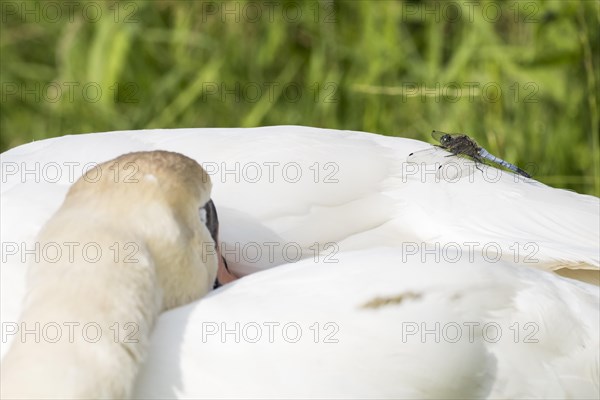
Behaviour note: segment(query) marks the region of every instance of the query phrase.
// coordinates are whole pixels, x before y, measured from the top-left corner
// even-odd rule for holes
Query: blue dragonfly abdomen
[[[527,178],[532,178],[528,173],[516,166],[508,162],[493,155],[483,148],[480,148],[478,152],[481,157],[495,163],[499,164],[512,171]]]

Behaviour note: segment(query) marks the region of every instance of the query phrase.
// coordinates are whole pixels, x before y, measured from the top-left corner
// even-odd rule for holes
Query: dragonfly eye
[[[447,135],[443,135],[441,139],[442,144],[446,144],[446,143],[450,142],[450,136],[446,134]]]

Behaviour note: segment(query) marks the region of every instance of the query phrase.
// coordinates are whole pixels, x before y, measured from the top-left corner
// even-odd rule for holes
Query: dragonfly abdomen
[[[524,176],[529,178],[531,176],[521,169],[514,165],[489,153],[486,149],[480,148],[479,153],[480,156],[492,162],[499,164],[512,171],[516,173]]]

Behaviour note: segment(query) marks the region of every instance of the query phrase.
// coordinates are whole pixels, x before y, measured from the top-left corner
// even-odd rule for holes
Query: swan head
[[[215,236],[218,231],[218,221],[215,213],[202,212],[210,205],[214,210],[210,197],[212,185],[209,175],[196,161],[179,153],[164,151],[146,151],[125,154],[96,166],[85,173],[70,189],[61,208],[54,219],[73,218],[74,211],[86,216],[88,228],[101,227],[110,232],[126,232],[129,239],[121,240],[142,243],[147,249],[148,257],[154,265],[154,269],[162,296],[160,307],[163,311],[197,299],[212,289],[220,259]],[[65,224],[50,224],[45,233],[45,237],[57,235],[56,229],[64,229]]]

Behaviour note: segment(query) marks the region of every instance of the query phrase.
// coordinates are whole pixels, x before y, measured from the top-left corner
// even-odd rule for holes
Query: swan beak
[[[219,258],[219,262],[217,274],[217,282],[219,285],[223,285],[238,279],[234,274],[229,271],[227,264],[224,258],[220,255],[220,251],[221,250],[217,249],[217,253]]]
[[[226,260],[221,256],[219,241],[218,242],[219,224],[218,217],[215,205],[211,198],[203,208],[205,212],[205,223],[216,245],[217,256],[219,261],[218,263],[217,278],[214,287],[216,288],[237,279],[239,279],[229,271]]]

